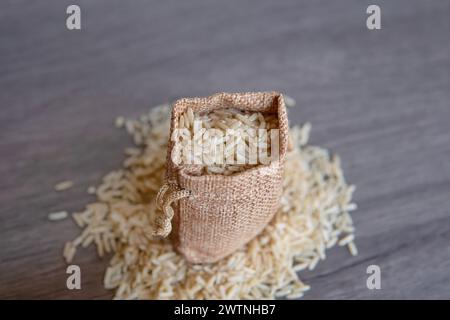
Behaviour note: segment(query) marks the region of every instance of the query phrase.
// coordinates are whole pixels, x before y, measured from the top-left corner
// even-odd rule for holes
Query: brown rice
[[[72,181],[67,180],[59,183],[54,186],[55,191],[62,191],[66,190],[70,188],[74,185]]]
[[[48,219],[51,221],[55,221],[62,220],[68,217],[68,212],[66,211],[58,211],[60,212],[55,212],[48,214]]]
[[[279,210],[269,225],[253,240],[240,250],[214,264],[196,265],[190,264],[174,251],[169,240],[153,238],[152,221],[157,213],[154,199],[164,177],[167,144],[169,105],[156,107],[138,120],[124,120],[125,128],[132,136],[138,148],[127,149],[123,168],[107,174],[96,190],[97,202],[88,205],[83,212],[73,214],[74,221],[84,230],[75,240],[66,244],[63,255],[68,263],[72,261],[77,246],[85,247],[92,243],[96,245],[99,257],[111,251],[112,257],[104,277],[104,288],[115,290],[114,299],[263,299],[280,297],[299,298],[310,288],[298,278],[297,272],[307,269],[313,269],[322,260],[326,259],[325,251],[338,243],[347,246],[352,254],[358,254],[353,239],[353,224],[349,211],[357,208],[351,201],[354,187],[346,184],[337,155],[331,156],[327,150],[316,146],[307,145],[310,128],[309,124],[290,129],[291,150],[287,155],[283,187],[284,191]]]
[[[192,108],[188,108],[186,113],[180,116],[179,127],[174,136],[175,144],[174,149],[178,151],[178,160],[182,165],[183,159],[188,160],[196,169],[197,174],[214,174],[231,175],[245,170],[257,165],[257,154],[259,149],[261,157],[269,158],[271,150],[270,129],[278,129],[278,118],[274,115],[268,115],[257,112],[242,111],[234,108],[220,109],[202,114],[193,112]],[[237,151],[239,142],[243,145],[242,151]],[[238,158],[244,159],[245,164],[238,164]],[[228,164],[226,159],[231,159],[235,164]],[[264,132],[264,136],[260,134],[260,130]],[[195,159],[199,164],[193,164]]]

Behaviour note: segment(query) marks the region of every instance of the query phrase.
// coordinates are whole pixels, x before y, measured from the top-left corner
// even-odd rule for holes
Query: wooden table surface
[[[47,220],[47,213],[62,210],[78,211],[93,198],[86,193],[87,186],[97,183],[104,174],[120,166],[123,148],[131,143],[128,136],[112,126],[117,115],[137,116],[155,105],[184,96],[204,96],[220,91],[280,90],[295,98],[299,106],[289,114],[291,123],[312,122],[312,141],[341,155],[346,178],[358,187],[354,197],[360,208],[353,213],[360,256],[351,257],[344,248],[333,248],[313,272],[302,272],[301,277],[313,288],[305,297],[311,299],[397,299],[450,298],[450,2],[445,0],[425,1],[376,1],[382,9],[382,30],[370,31],[365,26],[367,1],[200,1],[87,1],[18,1],[3,1],[0,17],[0,298],[83,298],[106,299],[112,295],[102,287],[102,277],[108,260],[98,260],[92,248],[80,252],[75,261],[82,269],[82,291],[66,290],[65,264],[61,257],[63,242],[76,236],[79,231],[70,219],[54,223]],[[82,30],[69,32],[65,27],[66,7],[74,2],[81,6]],[[366,268],[373,263],[381,267],[382,290],[368,290]],[[73,180],[76,186],[64,193],[53,192],[53,185],[65,179]]]

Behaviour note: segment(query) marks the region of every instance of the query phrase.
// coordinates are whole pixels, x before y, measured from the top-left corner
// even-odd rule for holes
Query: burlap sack
[[[168,148],[166,182],[158,194],[157,202],[164,214],[159,218],[160,230],[159,234],[165,236],[172,230],[171,236],[175,246],[185,257],[189,261],[195,263],[207,263],[214,262],[226,256],[242,246],[258,234],[269,222],[278,208],[282,189],[282,180],[284,164],[288,141],[288,121],[283,96],[275,92],[258,92],[254,93],[221,93],[205,98],[189,98],[176,101],[173,106],[170,132],[177,128],[179,116],[190,107],[195,111],[208,111],[222,108],[233,107],[244,110],[278,114],[280,143],[279,160],[273,161],[268,165],[261,165],[230,176],[218,175],[209,175],[195,176],[190,174],[186,167],[178,166],[171,161],[173,142],[169,141]]]

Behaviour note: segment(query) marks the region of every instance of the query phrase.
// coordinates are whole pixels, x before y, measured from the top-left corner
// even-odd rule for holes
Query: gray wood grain
[[[92,248],[81,252],[74,261],[82,267],[82,291],[68,291],[65,286],[65,265],[61,257],[62,243],[78,234],[72,221],[48,222],[48,212],[64,209],[79,211],[91,198],[84,191],[110,170],[118,167],[123,159],[122,149],[131,142],[124,133],[112,128],[113,119],[119,115],[136,116],[157,104],[183,96],[201,96],[220,91],[279,90],[295,98],[300,106],[290,113],[291,123],[313,122],[312,141],[340,154],[347,179],[358,187],[355,196],[360,208],[353,214],[360,256],[353,258],[342,248],[333,248],[313,272],[302,272],[301,277],[313,287],[306,298],[317,299],[403,299],[450,298],[450,21],[450,1],[376,1],[382,7],[382,30],[373,32],[365,28],[367,1],[176,1],[151,1],[136,0],[129,4],[122,1],[76,1],[82,7],[82,31],[68,31],[65,27],[65,9],[72,1],[3,1],[0,13],[0,252],[0,298],[104,299],[112,296],[102,288],[102,276],[107,260],[99,261]],[[366,267],[371,264],[380,265],[382,273],[382,290],[366,289]],[[66,179],[74,180],[75,187],[64,193],[53,193],[52,185]]]

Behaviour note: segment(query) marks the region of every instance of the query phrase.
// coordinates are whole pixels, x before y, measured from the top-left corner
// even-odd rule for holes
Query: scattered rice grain
[[[66,211],[58,211],[60,212],[55,212],[48,214],[48,219],[51,221],[56,221],[64,219],[68,217],[68,212]]]
[[[93,194],[92,195],[96,193],[96,188],[93,186],[89,186],[87,190],[88,195],[89,194]]]
[[[54,186],[54,190],[57,191],[63,191],[68,189],[72,187],[75,184],[71,181],[69,180],[58,183]]]
[[[115,120],[115,126],[118,128],[122,128],[124,126],[125,122],[125,120],[123,116],[118,116]]]
[[[352,256],[354,256],[358,255],[358,251],[356,246],[354,242],[353,241],[348,244],[349,253],[350,252]]]

